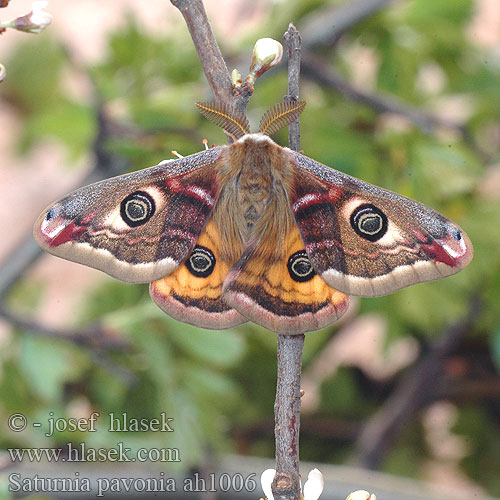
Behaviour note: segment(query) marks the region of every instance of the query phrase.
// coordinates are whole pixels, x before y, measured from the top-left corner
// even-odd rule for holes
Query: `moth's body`
[[[283,253],[283,246],[276,243],[283,241],[293,223],[293,219],[288,207],[287,188],[291,184],[293,175],[287,164],[287,150],[278,146],[266,136],[259,134],[248,134],[229,147],[225,148],[221,156],[221,167],[219,175],[220,193],[213,217],[219,227],[223,227],[221,248],[231,251],[230,260],[235,261],[241,254],[241,249],[248,246],[267,245],[278,257]]]
[[[348,176],[277,144],[264,134],[246,134],[233,143],[80,189],[47,209],[35,225],[35,238],[51,253],[100,269],[122,280],[132,282],[151,282],[151,296],[160,307],[174,318],[206,328],[226,328],[251,320],[279,333],[296,334],[324,327],[338,319],[347,308],[350,294],[365,296],[383,295],[412,284],[454,274],[472,259],[472,246],[466,234],[448,219],[422,204]]]

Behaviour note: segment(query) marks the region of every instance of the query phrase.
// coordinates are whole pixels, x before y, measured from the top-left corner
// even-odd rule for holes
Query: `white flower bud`
[[[376,498],[375,494],[371,494],[368,492],[364,490],[358,490],[354,492],[353,492],[348,496],[346,500],[376,500]]]
[[[271,487],[273,481],[276,473],[276,469],[266,469],[261,475],[261,485],[266,498],[269,500],[274,500]]]
[[[1,82],[5,79],[6,75],[6,69],[4,65],[2,64],[0,64],[0,82]]]
[[[304,500],[318,500],[320,496],[323,491],[324,485],[324,481],[322,473],[316,468],[309,472],[307,480],[304,485],[303,492]]]
[[[256,61],[256,64],[265,65],[271,67],[275,66],[281,62],[283,52],[283,48],[281,44],[277,41],[273,39],[269,38],[264,38],[257,40],[254,46],[253,53],[253,57]]]
[[[276,40],[269,38],[262,38],[257,41],[254,46],[251,64],[249,74],[246,79],[246,83],[253,87],[255,83],[256,79],[272,67],[278,65],[281,61],[283,50],[282,45]]]

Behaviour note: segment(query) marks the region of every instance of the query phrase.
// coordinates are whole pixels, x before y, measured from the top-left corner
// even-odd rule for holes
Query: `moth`
[[[224,129],[235,140],[231,144],[211,148],[180,159],[164,161],[153,167],[100,182],[79,189],[47,208],[35,224],[34,235],[39,244],[50,253],[101,270],[118,279],[133,283],[150,283],[150,296],[160,308],[175,319],[208,329],[229,328],[250,320],[278,333],[297,334],[322,328],[337,320],[347,309],[350,295],[373,297],[384,295],[410,285],[451,275],[465,267],[473,257],[473,247],[466,233],[446,217],[415,201],[334,170],[310,158],[273,142],[270,135],[295,120],[306,103],[283,103],[276,105],[262,117],[259,133],[251,133],[245,116],[224,106],[211,103],[198,103],[201,113]]]

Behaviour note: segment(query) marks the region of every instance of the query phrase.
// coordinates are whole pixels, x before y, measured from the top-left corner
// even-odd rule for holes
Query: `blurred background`
[[[100,272],[41,253],[31,239],[32,224],[45,206],[80,185],[123,172],[144,168],[172,157],[172,149],[186,156],[202,149],[202,138],[219,145],[226,141],[223,132],[197,114],[193,102],[212,99],[182,16],[167,0],[78,0],[49,0],[53,23],[39,36],[7,30],[0,38],[0,59],[8,73],[0,88],[0,445],[1,499],[8,499],[7,476],[14,470],[59,474],[62,463],[13,463],[7,448],[57,448],[84,443],[93,448],[110,448],[122,441],[132,448],[166,447],[179,450],[181,462],[145,464],[168,474],[215,470],[228,454],[272,459],[276,373],[276,335],[250,323],[222,332],[204,331],[172,320],[150,302],[147,286],[123,284]],[[381,298],[354,300],[344,319],[329,328],[305,335],[300,460],[377,471],[427,482],[434,493],[417,498],[476,498],[500,495],[500,6],[499,0],[443,0],[285,1],[205,0],[207,12],[229,69],[238,68],[246,76],[254,42],[261,37],[280,39],[291,21],[301,32],[304,46],[301,96],[308,104],[300,120],[303,153],[346,173],[423,202],[454,220],[469,234],[475,249],[474,261],[460,274],[437,282],[418,285]],[[287,92],[286,62],[258,81],[248,109],[253,123]],[[156,418],[163,412],[174,420],[174,432],[109,433],[105,422],[110,411],[136,418]],[[50,411],[55,418],[87,418],[95,410],[102,415],[96,432],[57,432],[45,437]],[[7,418],[17,412],[44,426],[15,433],[8,429]],[[30,11],[31,1],[13,0],[0,14],[3,21]],[[138,472],[127,464],[119,464],[125,476]],[[108,464],[90,463],[83,466],[104,471]],[[282,146],[287,144],[286,130],[275,137]],[[43,498],[84,498],[76,496],[44,494]],[[415,498],[402,489],[395,498]],[[251,497],[261,497],[260,486]]]

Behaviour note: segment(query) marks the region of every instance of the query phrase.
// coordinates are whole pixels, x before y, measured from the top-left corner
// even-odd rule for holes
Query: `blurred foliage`
[[[480,318],[468,334],[489,347],[490,358],[500,369],[500,196],[483,194],[488,173],[498,167],[500,96],[498,53],[474,45],[466,34],[475,12],[473,0],[414,0],[395,4],[351,28],[327,57],[349,79],[356,75],[356,50],[367,50],[376,63],[373,92],[392,95],[425,111],[438,112],[448,101],[465,110],[468,142],[449,131],[426,135],[402,118],[383,116],[309,80],[303,81],[301,92],[308,105],[301,119],[302,145],[305,154],[345,172],[426,203],[461,224],[474,243],[475,259],[465,271],[445,280],[415,286],[382,298],[361,300],[358,314],[374,312],[387,318],[387,347],[406,336],[416,338],[424,348],[448,326],[466,316],[472,297],[479,296],[483,305]],[[64,340],[47,338],[18,330],[1,345],[0,415],[22,412],[32,421],[46,422],[50,411],[57,417],[72,417],[83,409],[100,411],[101,422],[96,433],[62,432],[48,439],[45,429],[28,428],[24,433],[0,433],[0,446],[54,446],[85,441],[91,446],[112,447],[121,439],[132,448],[147,446],[180,448],[182,464],[168,464],[185,468],[200,463],[209,448],[218,452],[242,452],[273,456],[274,442],[271,436],[275,387],[275,335],[248,323],[230,332],[203,331],[170,319],[151,303],[146,287],[104,280],[75,312],[75,327],[100,322],[106,330],[130,343],[126,350],[106,352],[112,361],[127,369],[130,379],[95,359],[96,354]],[[203,136],[216,144],[225,141],[224,134],[195,113],[193,102],[211,97],[186,29],[177,29],[163,37],[146,32],[133,18],[109,37],[108,49],[100,62],[90,68],[75,68],[74,62],[49,33],[20,45],[7,63],[8,75],[0,95],[24,119],[19,148],[21,154],[48,137],[63,142],[72,161],[91,149],[96,127],[94,103],[77,101],[63,83],[68,70],[89,76],[108,115],[129,133],[111,137],[107,149],[128,159],[132,169],[143,168],[170,157],[173,148],[186,155],[200,150]],[[452,432],[465,437],[469,447],[461,463],[462,471],[493,494],[500,495],[498,469],[500,412],[497,404],[458,404],[459,420]],[[384,402],[390,388],[382,386],[372,391],[361,368],[343,367],[321,383],[319,408],[303,421],[317,417],[361,424]],[[300,29],[302,17],[324,8],[325,1],[289,2],[286,9],[270,7],[261,29],[229,43],[228,53],[249,55],[254,40],[264,35],[280,39],[291,18]],[[424,442],[422,426],[415,419],[382,464],[385,470],[406,475],[418,475],[420,465],[431,455]],[[155,419],[162,411],[174,419],[174,433],[128,433],[118,436],[108,432],[103,419],[111,412]],[[352,440],[307,436],[301,438],[302,459],[339,462],[349,460],[354,450]],[[286,73],[277,71],[259,82],[250,104],[249,116],[254,121],[286,92]],[[43,284],[25,281],[14,292],[9,301],[19,311],[34,311],[43,298]],[[338,330],[336,326],[307,336],[303,361],[306,370]],[[245,429],[257,428],[264,422],[269,430],[245,440]],[[441,82],[434,90],[425,88],[429,70]],[[277,136],[285,145],[286,131]],[[400,373],[390,383],[396,385]]]

